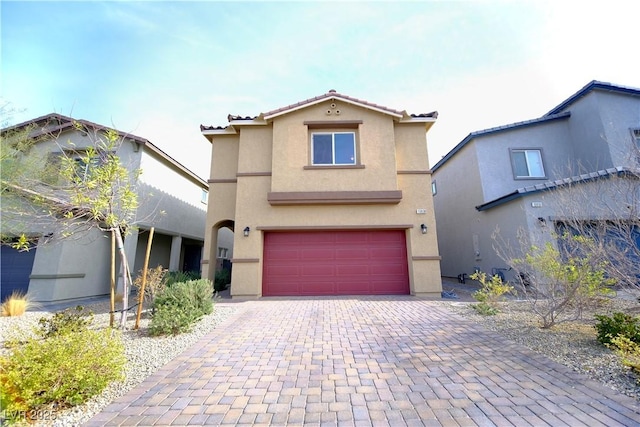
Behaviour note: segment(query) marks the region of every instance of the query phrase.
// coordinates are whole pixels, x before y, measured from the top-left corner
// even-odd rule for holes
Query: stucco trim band
[[[240,177],[257,176],[272,176],[272,172],[238,172],[236,175],[236,177]]]
[[[352,129],[356,129],[364,122],[361,120],[345,120],[341,121],[304,121],[303,124],[307,126],[311,129],[334,129],[332,128],[341,129],[346,129],[350,128]]]
[[[395,190],[393,191],[341,191],[307,192],[269,192],[267,196],[268,202],[272,205],[314,205],[321,204],[326,205],[347,204],[398,204],[402,199],[402,190]]]
[[[300,231],[335,230],[339,231],[358,230],[388,230],[409,229],[415,226],[412,224],[402,224],[380,225],[363,225],[332,225],[310,226],[257,226],[255,230],[266,231]]]
[[[56,279],[83,278],[87,275],[83,273],[72,273],[68,274],[43,274],[39,275],[37,274],[33,275],[33,274],[28,277],[31,279]]]
[[[431,175],[433,171],[429,170],[398,170],[397,173],[398,175],[403,174],[410,174],[427,175]]]
[[[443,258],[440,256],[413,256],[410,258],[414,261],[439,261]]]
[[[233,263],[257,263],[261,260],[258,258],[232,258],[231,261]]]
[[[210,184],[231,183],[237,183],[237,179],[210,179],[207,182]]]

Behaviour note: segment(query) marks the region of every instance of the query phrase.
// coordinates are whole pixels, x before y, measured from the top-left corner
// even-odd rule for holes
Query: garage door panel
[[[340,265],[336,267],[336,273],[340,276],[365,276],[369,275],[370,271],[370,267],[367,265]]]
[[[392,247],[382,247],[378,248],[371,248],[371,257],[377,259],[385,259],[383,258],[392,259],[406,259],[405,251],[404,248]]]
[[[269,255],[269,259],[278,260],[298,259],[299,251],[291,249],[286,249],[284,250],[275,250],[270,252]]]
[[[335,258],[335,250],[331,248],[305,248],[300,250],[300,259],[304,260],[319,261],[326,260],[333,261]]]
[[[356,248],[358,247],[351,248],[347,248],[339,247],[336,251],[336,258],[340,260],[340,259],[351,260],[360,260],[369,258],[369,250],[366,248]]]
[[[307,278],[311,276],[313,277],[320,276],[324,276],[333,277],[335,274],[335,266],[330,265],[318,264],[314,264],[310,265],[305,265],[301,267],[301,276]]]
[[[363,295],[370,294],[370,290],[371,286],[369,281],[350,281],[346,282],[342,281],[337,284],[337,294]]]
[[[360,230],[354,231],[284,232],[265,233],[264,248],[263,295],[318,295],[409,294],[409,286],[405,234],[404,230],[379,230],[373,231]]]

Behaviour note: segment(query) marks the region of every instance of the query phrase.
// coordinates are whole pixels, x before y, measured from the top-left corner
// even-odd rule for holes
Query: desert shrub
[[[170,286],[176,283],[191,281],[200,279],[200,275],[198,272],[190,271],[170,271],[165,275],[166,286]]]
[[[498,313],[498,305],[504,294],[513,291],[513,286],[503,283],[501,279],[498,275],[495,275],[488,280],[485,272],[475,272],[470,277],[471,279],[479,281],[482,287],[477,291],[473,293],[473,298],[480,302],[472,306],[479,314],[486,315],[494,315]]]
[[[27,413],[52,405],[62,408],[77,405],[100,393],[109,383],[123,378],[123,370],[126,360],[120,334],[113,330],[91,330],[81,327],[79,331],[61,333],[74,327],[64,327],[44,338],[32,336],[22,343],[11,348],[8,355],[0,357],[0,398],[7,413]]]
[[[516,258],[509,260],[510,264],[519,273],[527,276],[528,286],[522,286],[520,290],[529,303],[532,310],[540,319],[542,328],[551,328],[557,323],[579,319],[585,309],[597,307],[605,297],[611,297],[614,293],[610,288],[614,281],[606,277],[603,262],[595,260],[587,248],[594,244],[593,240],[582,236],[563,235],[559,237],[560,242],[564,242],[565,246],[586,248],[583,251],[576,250],[572,251],[558,249],[548,241],[543,248],[531,246],[523,258]]]
[[[213,310],[213,303],[212,296],[213,290],[211,281],[204,279],[176,283],[166,288],[156,296],[153,305],[154,312],[150,326],[151,335],[177,334],[189,331],[191,326],[204,315],[210,314]]]
[[[159,266],[147,270],[146,280],[144,292],[144,298],[148,303],[152,304],[155,296],[165,288],[167,281],[168,270],[164,269],[160,264]],[[138,296],[142,287],[143,277],[142,269],[134,282],[134,286],[138,289]]]
[[[597,331],[597,340],[604,345],[611,344],[614,339],[621,335],[627,338],[632,342],[640,344],[640,319],[636,317],[620,312],[615,312],[612,316],[602,315],[595,315],[597,322],[594,326]]]
[[[27,295],[23,293],[18,291],[14,291],[11,295],[2,302],[1,311],[3,316],[20,316],[24,314],[29,308],[34,306],[35,304]]]
[[[619,335],[616,337],[611,339],[611,345],[615,351],[622,359],[622,363],[637,374],[640,374],[640,344],[631,340],[629,337],[623,335]]]
[[[39,319],[37,333],[41,338],[50,338],[59,335],[86,331],[93,321],[93,315],[91,312],[85,313],[83,307],[78,305],[74,310],[68,309],[56,313],[50,317],[43,317]]]
[[[230,282],[231,275],[230,270],[226,269],[221,270],[216,272],[214,280],[214,290],[217,292],[225,290]]]

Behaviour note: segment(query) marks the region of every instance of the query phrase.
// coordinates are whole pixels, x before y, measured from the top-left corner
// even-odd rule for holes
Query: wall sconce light
[[[244,228],[243,233],[245,237],[248,237],[250,232],[250,226],[249,228],[248,226]]]
[[[427,227],[424,223],[420,226],[422,234],[426,234],[427,232]]]

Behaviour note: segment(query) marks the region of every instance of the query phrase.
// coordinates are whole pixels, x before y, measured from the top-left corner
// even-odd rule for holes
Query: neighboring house
[[[134,278],[143,267],[150,227],[155,227],[149,267],[161,266],[172,271],[200,271],[206,214],[207,183],[147,140],[137,136],[119,132],[123,141],[116,152],[123,165],[132,171],[142,170],[136,184],[139,206],[136,213],[135,227],[125,237],[125,249],[132,274]],[[19,252],[8,246],[2,246],[2,298],[8,295],[14,290],[27,291],[34,301],[48,302],[108,294],[110,289],[110,260],[111,240],[108,234],[95,229],[87,234],[39,246],[27,252]],[[58,114],[51,114],[3,130],[3,132],[35,126],[31,136],[40,138],[29,154],[35,158],[47,158],[50,165],[65,149],[66,155],[78,155],[95,141],[95,137],[109,128],[83,120],[77,120]],[[20,223],[18,232],[23,232],[32,237],[45,236],[54,230],[38,229],[26,223]],[[11,225],[3,221],[3,236]],[[74,149],[70,150],[67,141],[72,141]],[[73,123],[79,123],[84,130],[76,128]],[[48,138],[52,134],[58,135],[56,139]]]
[[[432,184],[443,276],[455,277],[479,269],[488,273],[502,273],[508,279],[512,277],[503,259],[497,255],[492,235],[499,227],[498,239],[516,246],[518,229],[523,230],[531,242],[554,241],[553,231],[561,231],[568,217],[567,201],[586,196],[586,202],[576,210],[578,219],[595,223],[623,218],[629,212],[639,212],[638,173],[640,142],[640,90],[597,81],[593,81],[540,118],[471,133],[433,167]],[[629,190],[625,195],[613,190],[622,180]],[[636,230],[635,239],[640,240],[640,230]]]
[[[228,116],[229,125],[225,127],[201,127],[202,133],[212,144],[212,162],[203,265],[203,275],[212,278],[218,229],[228,228],[234,231],[231,292],[232,297],[253,298],[263,296],[294,295],[385,294],[441,295],[441,280],[427,156],[426,133],[436,120],[437,113],[413,115],[347,96],[332,90],[320,96],[252,117]]]

